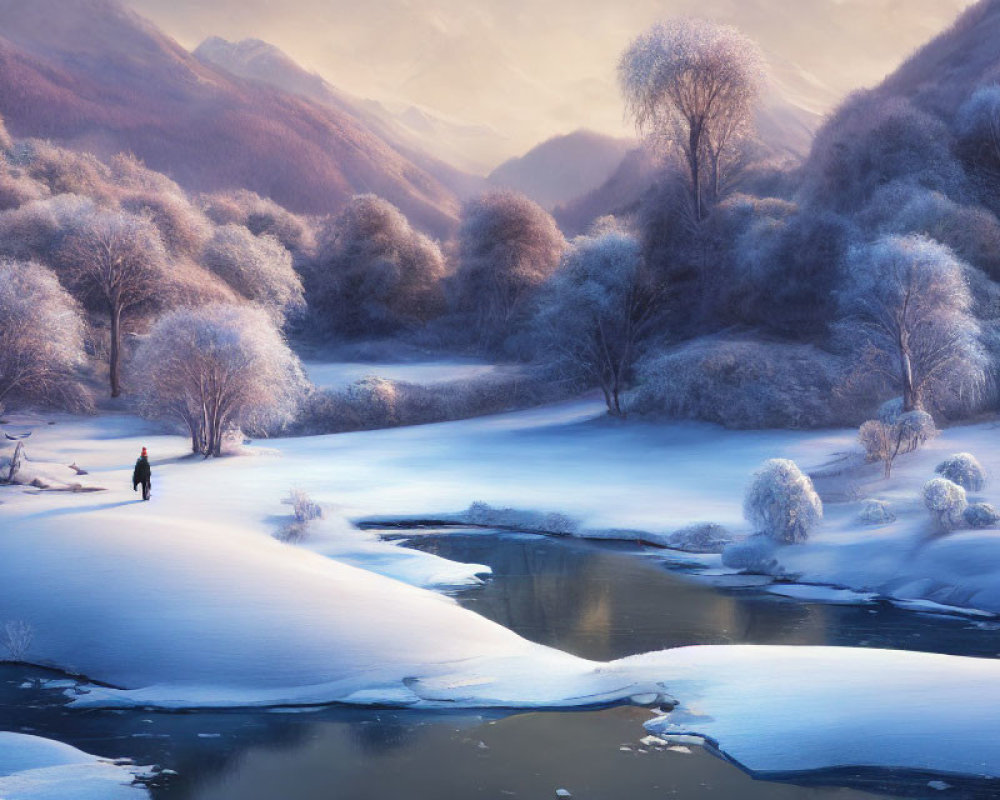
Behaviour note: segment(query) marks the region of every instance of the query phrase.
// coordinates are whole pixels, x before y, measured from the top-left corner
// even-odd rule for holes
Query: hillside
[[[1000,0],[983,0],[964,12],[951,27],[919,49],[895,72],[886,79],[879,88],[881,92],[907,96],[918,106],[942,116],[952,116],[973,88],[1000,82]]]
[[[130,151],[189,190],[210,191],[241,187],[258,192],[297,212],[322,214],[335,211],[354,193],[374,191],[399,206],[415,224],[439,236],[453,230],[458,203],[453,192],[346,113],[273,87],[240,78],[196,58],[152,25],[113,0],[38,0],[29,5],[13,0],[0,0],[0,110],[13,135],[42,137],[104,157]]]
[[[581,129],[567,135],[554,137],[536,146],[522,156],[508,160],[495,169],[488,177],[488,183],[499,188],[509,188],[522,192],[546,208],[550,209],[574,199],[600,186],[609,178],[621,163],[627,152],[635,146],[630,140],[616,138]]]
[[[232,43],[220,37],[209,37],[194,50],[194,56],[207,65],[224,70],[231,75],[274,87],[316,103],[352,119],[363,128],[375,134],[397,151],[461,197],[468,196],[482,189],[483,181],[476,173],[486,171],[479,150],[492,150],[492,139],[498,135],[483,127],[452,124],[411,107],[396,115],[380,103],[356,97],[334,86],[317,74],[308,71],[275,46],[258,39],[247,39]]]

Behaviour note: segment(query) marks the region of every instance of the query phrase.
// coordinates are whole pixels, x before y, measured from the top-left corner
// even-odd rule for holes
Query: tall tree
[[[543,349],[555,356],[567,370],[590,380],[602,389],[609,413],[622,417],[621,394],[631,381],[635,365],[659,308],[660,293],[642,261],[639,244],[631,237],[621,232],[607,232],[595,237],[582,237],[574,242],[564,264],[547,283],[539,301],[537,316]]]
[[[522,194],[505,190],[488,192],[466,204],[463,210],[459,247],[460,265],[457,280],[461,305],[474,314],[481,340],[484,344],[495,345],[507,335],[525,308],[527,299],[557,268],[565,247],[565,240],[551,216],[542,208]]]
[[[14,400],[76,407],[88,403],[85,393],[73,373],[85,360],[83,340],[83,322],[78,305],[61,286],[52,272],[38,263],[8,260],[0,260],[0,409]]]
[[[621,57],[618,70],[627,110],[641,132],[661,139],[682,156],[688,173],[692,213],[697,221],[704,219],[707,205],[720,199],[729,170],[736,161],[740,144],[752,130],[752,114],[763,83],[763,58],[757,45],[733,27],[714,24],[701,19],[677,19],[655,25],[632,42]]]
[[[900,392],[904,412],[938,406],[955,397],[968,398],[984,388],[986,361],[980,341],[980,326],[971,312],[972,301],[962,265],[949,248],[921,235],[890,235],[854,250],[848,259],[848,288],[840,298],[846,318],[839,326],[840,333],[849,341],[858,358],[854,379],[876,384],[875,390]]]
[[[163,301],[170,291],[167,253],[157,227],[146,217],[127,212],[100,209],[87,212],[73,222],[73,227],[61,250],[60,259],[67,271],[71,284],[91,307],[108,315],[110,329],[109,372],[111,396],[116,398],[121,392],[121,326],[124,317],[145,305]]]
[[[191,436],[192,451],[207,456],[221,456],[224,433],[230,430],[249,427],[265,431],[268,425],[291,419],[304,384],[301,366],[264,309],[216,303],[193,309],[179,309],[169,312],[159,319],[136,354],[136,361],[144,375],[141,396],[144,413],[156,417],[171,417],[183,423]]]

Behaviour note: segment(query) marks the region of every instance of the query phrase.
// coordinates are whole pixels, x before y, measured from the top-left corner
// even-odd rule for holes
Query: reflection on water
[[[455,559],[491,565],[496,578],[485,586],[456,595],[463,605],[530,638],[591,659],[608,660],[640,652],[697,644],[774,644],[862,646],[993,657],[1000,655],[1000,637],[981,622],[955,617],[937,617],[901,610],[889,604],[845,606],[800,602],[753,589],[721,589],[666,569],[658,552],[623,544],[586,542],[529,536],[503,537],[498,547],[497,537],[471,534],[414,538],[410,546]]]
[[[661,796],[750,800],[849,800],[894,795],[928,797],[927,776],[857,773],[794,778],[804,786],[753,780],[734,766],[703,751],[646,750],[639,744],[648,710],[626,707],[583,712],[489,713],[333,708],[300,712],[218,712],[179,714],[140,712],[68,712],[56,691],[21,688],[26,670],[0,665],[0,727],[10,730],[26,728],[108,757],[126,756],[178,772],[153,784],[154,797],[164,800],[321,800],[402,796],[410,798],[552,798],[557,788],[567,788],[575,798],[618,799]],[[533,639],[592,658],[609,659],[641,651],[688,644],[738,642],[886,646],[994,656],[996,635],[963,620],[929,618],[881,606],[858,608],[801,604],[752,591],[716,590],[667,571],[657,559],[641,555],[633,548],[526,537],[452,534],[446,537],[423,536],[412,544],[447,557],[492,565],[495,577],[486,585],[457,593],[460,603]],[[947,781],[954,786],[939,797],[998,797],[997,786]]]

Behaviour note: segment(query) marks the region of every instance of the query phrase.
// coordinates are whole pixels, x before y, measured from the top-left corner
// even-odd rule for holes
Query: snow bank
[[[348,703],[551,706],[588,704],[662,692],[656,684],[633,685],[629,677],[605,671],[602,666],[530,642],[460,606],[451,599],[236,527],[186,520],[179,524],[147,513],[153,502],[24,516],[0,536],[0,614],[30,624],[34,634],[24,659],[84,675],[120,689],[92,687],[87,695],[70,694],[77,706],[155,706],[167,708]]]
[[[337,516],[312,521],[307,525],[302,539],[296,545],[329,558],[417,586],[431,588],[481,584],[483,578],[491,574],[491,568],[485,565],[455,562],[432,553],[405,548],[403,541],[386,541],[372,533],[358,530],[343,518]]]
[[[753,772],[795,772],[846,766],[898,768],[995,777],[1000,775],[1000,753],[995,746],[1000,734],[1000,663],[995,660],[853,648],[760,646],[714,646],[684,648],[625,659],[634,669],[668,677],[670,690],[681,701],[675,710],[645,724],[653,735],[696,734],[710,740],[725,754]]]
[[[150,796],[143,787],[131,784],[141,770],[103,760],[65,744],[35,736],[0,731],[0,796],[7,800],[139,800]]]

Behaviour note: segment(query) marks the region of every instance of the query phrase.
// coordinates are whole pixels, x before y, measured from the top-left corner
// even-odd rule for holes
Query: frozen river
[[[245,711],[173,714],[138,711],[69,711],[56,691],[24,687],[25,667],[0,668],[0,714],[7,730],[23,730],[58,739],[102,756],[130,758],[177,772],[154,781],[152,796],[166,800],[301,800],[402,797],[431,800],[446,798],[549,798],[562,788],[577,798],[733,798],[759,800],[939,796],[928,784],[948,783],[941,797],[984,798],[1000,796],[1000,784],[924,774],[845,770],[795,777],[796,783],[783,782],[782,776],[751,776],[700,748],[647,748],[639,740],[650,711],[632,706],[573,712],[459,713],[331,707],[319,710]],[[915,614],[886,605],[834,606],[779,598],[755,589],[708,585],[667,568],[658,552],[643,553],[631,546],[471,532],[420,536],[412,545],[455,560],[488,564],[495,574],[486,584],[457,593],[460,603],[526,637],[588,658],[606,660],[649,650],[692,644],[824,644],[890,648],[997,657],[1000,644],[990,622]]]

